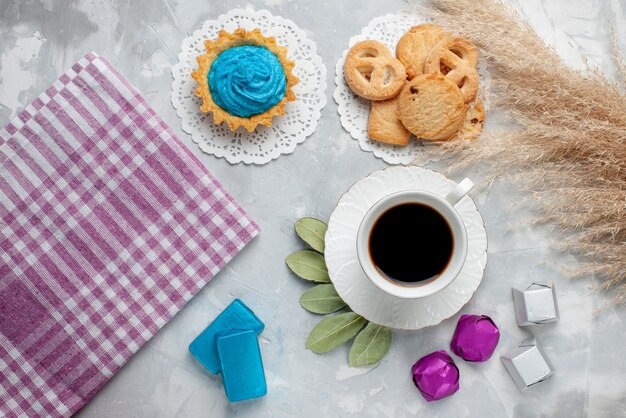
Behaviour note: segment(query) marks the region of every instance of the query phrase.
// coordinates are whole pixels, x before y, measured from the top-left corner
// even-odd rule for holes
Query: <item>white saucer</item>
[[[464,221],[468,237],[468,253],[466,262],[459,275],[447,288],[433,295],[418,299],[404,299],[389,295],[374,285],[364,273],[357,259],[356,246],[357,232],[362,219],[372,205],[386,195],[404,190],[421,189],[443,196],[452,190],[456,183],[442,175],[433,171],[413,166],[409,167],[397,166],[374,172],[354,184],[341,198],[331,216],[325,238],[325,258],[331,280],[339,294],[352,310],[372,322],[393,328],[412,330],[434,325],[454,315],[469,301],[481,282],[487,259],[487,237],[482,218],[472,199],[467,195],[455,207]]]

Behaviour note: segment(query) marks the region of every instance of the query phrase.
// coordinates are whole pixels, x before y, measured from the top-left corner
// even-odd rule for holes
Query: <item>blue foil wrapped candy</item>
[[[225,335],[217,338],[217,346],[222,366],[222,379],[227,397],[230,402],[235,402],[263,396],[267,393],[266,383],[261,356],[256,334],[252,331],[233,331]]]
[[[189,350],[193,356],[209,370],[213,374],[218,374],[221,370],[221,364],[218,353],[216,336],[223,335],[235,330],[251,330],[258,334],[264,329],[264,324],[240,299],[235,299],[189,346]]]
[[[229,401],[234,402],[264,396],[267,390],[261,355],[257,335],[265,328],[263,323],[241,300],[236,299],[190,344],[189,351],[213,374],[221,373],[225,391]]]

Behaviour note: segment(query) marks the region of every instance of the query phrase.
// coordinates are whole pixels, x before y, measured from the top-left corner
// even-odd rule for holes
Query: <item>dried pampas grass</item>
[[[597,70],[591,69],[583,73],[567,67],[552,48],[548,47],[526,22],[497,0],[432,0],[436,20],[444,27],[470,39],[480,49],[490,68],[497,97],[494,108],[501,110],[515,122],[519,129],[502,132],[486,132],[479,141],[453,140],[437,150],[454,169],[480,163],[493,173],[501,174],[521,169],[542,220],[558,225],[568,238],[563,241],[581,257],[583,274],[593,274],[602,279],[602,289],[617,289],[616,303],[626,302],[626,97],[617,85],[611,82]],[[613,39],[613,49],[617,67],[626,80],[626,68]]]

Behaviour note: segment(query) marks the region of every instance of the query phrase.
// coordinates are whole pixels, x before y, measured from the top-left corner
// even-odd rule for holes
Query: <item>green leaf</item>
[[[357,367],[368,366],[379,362],[387,353],[391,344],[391,331],[389,328],[370,322],[357,336],[352,344],[348,358],[348,365],[351,367]]]
[[[392,337],[391,331],[389,328],[370,322],[359,334],[353,342],[349,355],[349,367],[359,367],[371,365],[380,361],[386,354],[390,348]]]
[[[310,217],[306,217],[298,220],[295,224],[295,230],[299,237],[312,248],[318,252],[323,253],[325,248],[325,243],[324,239],[327,228],[327,224],[320,220]]]
[[[310,289],[305,292],[300,299],[300,303],[303,308],[311,312],[321,314],[327,314],[335,312],[347,305],[341,298],[332,284],[321,284]]]
[[[349,312],[326,318],[321,320],[315,328],[311,332],[306,341],[306,348],[317,353],[321,353],[329,351],[355,336],[363,326],[366,321],[363,317],[353,312]]]
[[[321,283],[329,283],[330,280],[325,262],[323,256],[315,251],[307,250],[301,250],[290,255],[285,259],[288,266],[295,274],[304,279]]]

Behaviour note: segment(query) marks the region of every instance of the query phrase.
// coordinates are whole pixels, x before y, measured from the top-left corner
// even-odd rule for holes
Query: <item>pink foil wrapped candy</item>
[[[413,365],[412,369],[413,381],[426,401],[430,402],[442,399],[451,395],[459,390],[459,371],[452,358],[443,350],[439,350],[431,353],[421,358]]]
[[[483,362],[489,359],[492,355],[498,343],[500,334],[497,326],[490,317],[483,315],[462,315],[459,320],[450,345],[451,350],[458,356],[467,361],[476,362]]]

